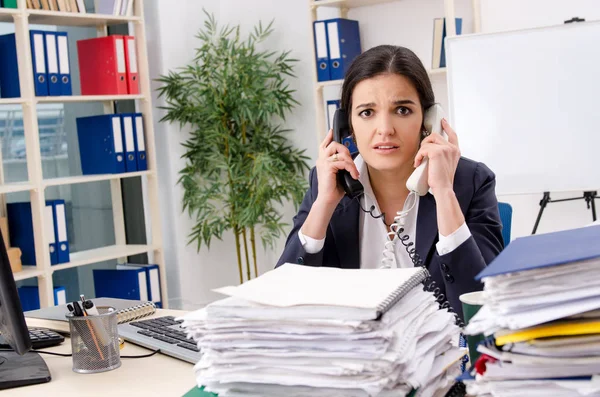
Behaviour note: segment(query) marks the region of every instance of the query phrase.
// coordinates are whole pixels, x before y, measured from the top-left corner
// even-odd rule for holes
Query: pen
[[[89,320],[86,320],[86,323],[90,332],[92,338],[96,348],[97,348],[101,360],[104,360],[104,356],[101,349],[97,339],[96,336],[93,325]],[[75,311],[75,315],[78,316],[83,316],[87,317],[87,313],[82,310],[79,304],[79,302],[75,301],[74,300],[73,304]],[[85,335],[81,335],[82,339]],[[84,341],[85,343],[85,338]]]

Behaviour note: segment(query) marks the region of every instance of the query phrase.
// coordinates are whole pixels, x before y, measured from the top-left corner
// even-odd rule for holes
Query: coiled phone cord
[[[414,192],[410,192],[406,200],[411,200],[408,209],[399,211],[394,218],[394,222],[390,226],[390,230],[387,234],[387,240],[384,246],[383,255],[380,266],[381,269],[397,268],[397,263],[395,253],[395,239],[399,240],[404,247],[415,267],[419,266],[425,268],[425,264],[417,252],[413,242],[409,241],[410,237],[406,234],[404,226],[406,218],[411,210],[415,207],[417,200],[417,194]],[[451,306],[437,284],[428,272],[428,276],[423,282],[425,291],[432,292],[441,309],[446,309],[455,316],[455,324],[463,329],[465,325],[456,312]],[[385,225],[385,212],[378,215],[373,214],[376,208],[373,204],[369,210],[364,209],[360,201],[360,196],[358,196],[359,205],[362,211],[369,214],[376,219],[381,218]]]

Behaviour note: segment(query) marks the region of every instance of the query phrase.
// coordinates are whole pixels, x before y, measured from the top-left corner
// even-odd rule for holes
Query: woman
[[[482,289],[482,284],[473,279],[503,248],[500,220],[495,193],[495,175],[483,164],[461,157],[456,134],[445,119],[441,126],[448,136],[447,142],[440,134],[428,134],[423,125],[424,112],[435,103],[434,94],[426,70],[416,55],[407,48],[385,45],[368,50],[357,57],[348,70],[342,89],[341,108],[346,110],[354,140],[360,153],[354,160],[345,146],[332,140],[332,130],[320,145],[318,161],[310,174],[310,187],[294,220],[294,225],[277,266],[287,262],[315,266],[350,268],[377,268],[381,265],[388,232],[398,212],[403,210],[403,232],[416,247],[416,258],[409,253],[408,241],[395,240],[389,250],[398,267],[407,267],[421,264],[427,267],[433,280],[455,311],[463,318],[459,296],[464,293]],[[428,175],[429,193],[424,196],[410,195],[405,182],[426,156],[429,160]],[[347,171],[364,186],[364,194],[358,199],[350,199],[336,182],[336,174],[341,170]]]

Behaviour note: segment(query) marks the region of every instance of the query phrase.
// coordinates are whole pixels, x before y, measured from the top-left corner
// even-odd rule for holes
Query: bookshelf
[[[403,0],[308,0],[311,18],[310,21],[311,42],[312,54],[316,53],[314,39],[313,23],[318,20],[317,15],[317,11],[319,7],[336,7],[340,9],[341,18],[347,18],[349,10],[353,8],[372,6],[379,4],[395,2]],[[341,87],[343,80],[338,80],[319,82],[317,78],[317,64],[313,54],[313,76],[314,93],[316,116],[316,125],[317,137],[319,144],[325,138],[327,122],[325,111],[324,96],[324,87],[337,86]],[[480,0],[471,0],[473,12],[473,33],[479,33],[481,25],[480,14]],[[444,6],[444,17],[449,20],[455,19],[455,4],[454,0],[443,0]],[[430,76],[446,75],[446,68],[427,70]],[[456,35],[454,24],[447,24],[447,36],[451,37]]]
[[[26,9],[26,0],[18,0],[18,9],[0,9],[0,22],[14,23],[19,69],[21,98],[0,99],[0,105],[18,104],[22,106],[28,180],[23,182],[5,184],[0,151],[0,194],[20,192],[29,192],[32,211],[37,266],[25,266],[21,272],[14,273],[15,281],[37,277],[40,295],[40,306],[45,307],[53,306],[53,273],[63,270],[111,260],[125,262],[128,256],[147,253],[160,268],[162,307],[168,307],[166,277],[158,201],[158,183],[156,171],[156,153],[152,115],[152,105],[143,10],[143,0],[134,0],[133,16],[119,16],[88,13],[84,14]],[[138,112],[143,113],[148,171],[103,175],[87,175],[47,179],[43,177],[36,104],[54,103],[102,102],[105,113],[113,113],[115,101],[134,100]],[[96,27],[97,37],[106,36],[108,25],[128,23],[134,30],[129,34],[135,36],[140,90],[140,95],[108,95],[35,97],[29,30],[29,24],[88,27]],[[48,239],[44,232],[45,188],[58,186],[89,183],[99,181],[110,181],[115,240],[115,244],[103,247],[70,253],[70,262],[51,266],[49,256]],[[149,219],[145,220],[150,231],[147,245],[127,244],[121,186],[121,179],[139,177],[145,180]],[[77,57],[76,53],[71,53],[70,58]]]

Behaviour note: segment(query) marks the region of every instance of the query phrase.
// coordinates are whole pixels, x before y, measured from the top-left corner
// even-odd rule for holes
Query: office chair
[[[503,238],[505,247],[510,243],[511,227],[512,217],[512,206],[507,203],[499,202],[498,205],[500,217],[503,226],[502,233]]]

